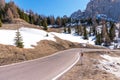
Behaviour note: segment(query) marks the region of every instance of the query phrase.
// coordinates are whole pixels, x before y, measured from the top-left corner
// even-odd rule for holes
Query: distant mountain
[[[70,16],[73,18],[78,18],[82,17],[82,12],[83,11],[79,10],[75,12]]]
[[[108,15],[106,16],[115,20],[120,20],[120,9],[119,11],[120,5],[120,0],[91,0],[87,5],[86,10],[83,12],[80,11],[80,10],[76,12],[75,12],[70,16],[73,18],[82,18],[83,16],[86,17],[94,17],[100,14]]]

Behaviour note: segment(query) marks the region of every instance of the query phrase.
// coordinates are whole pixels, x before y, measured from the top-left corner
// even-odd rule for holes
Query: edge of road
[[[78,56],[77,60],[70,66],[62,72],[52,79],[52,80],[56,80],[61,76],[68,71],[79,61],[80,57],[79,52],[77,54]]]
[[[65,51],[69,50],[73,50],[71,49],[67,49],[67,50],[63,50],[63,51],[56,52],[53,54],[39,58],[30,60],[28,60],[16,63],[9,64],[1,66],[0,67],[0,68],[12,66],[21,64],[34,61],[39,60],[46,58],[51,57]],[[81,49],[79,48],[72,48],[75,49]]]

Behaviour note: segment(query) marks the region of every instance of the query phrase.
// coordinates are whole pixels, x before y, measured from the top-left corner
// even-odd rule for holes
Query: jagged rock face
[[[98,14],[104,14],[111,18],[118,20],[120,20],[120,9],[119,11],[120,7],[120,0],[91,0],[88,4],[86,9],[85,12],[85,16],[90,17],[94,17]]]
[[[73,18],[77,18],[81,16],[82,15],[82,11],[80,10],[79,10],[75,12],[70,16]]]
[[[4,8],[5,6],[5,0],[0,0],[0,8]]]

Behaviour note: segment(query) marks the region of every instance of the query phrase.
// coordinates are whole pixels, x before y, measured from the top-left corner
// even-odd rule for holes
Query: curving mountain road
[[[78,49],[72,49],[59,52],[56,53],[52,55],[42,58],[34,60],[27,61],[23,62],[10,65],[5,66],[1,66],[0,69],[0,80],[54,80],[61,76],[62,74],[68,70],[73,66],[76,64],[80,57],[79,54],[81,49],[77,48]],[[91,51],[106,51],[106,49],[82,49],[82,51],[86,52]]]

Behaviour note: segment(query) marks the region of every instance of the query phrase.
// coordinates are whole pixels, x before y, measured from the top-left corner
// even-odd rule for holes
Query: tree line
[[[56,26],[60,27],[64,25],[66,20],[64,19],[69,19],[67,16],[59,17],[59,16],[55,18],[54,16],[46,16],[40,15],[36,13],[35,13],[31,10],[27,10],[25,11],[21,9],[16,5],[15,4],[13,1],[9,1],[11,2],[5,3],[5,4],[4,8],[1,4],[0,7],[0,26],[2,26],[2,23],[12,23],[12,21],[16,18],[20,18],[31,24],[42,26],[44,27],[44,30],[47,30],[47,26],[50,25],[55,25],[53,26],[58,25]],[[70,20],[67,20],[68,21]]]
[[[117,43],[117,41],[116,37],[118,36],[120,38],[120,27],[118,28],[117,26],[116,28],[116,23],[112,21],[102,20],[89,18],[85,18],[87,19],[75,20],[71,21],[72,24],[75,24],[74,28],[70,23],[69,26],[65,27],[64,28],[64,32],[67,33],[71,33],[72,29],[74,29],[76,34],[80,36],[83,36],[83,39],[88,40],[90,36],[95,36],[95,43],[96,45],[100,45],[107,46],[107,47],[111,45],[113,43]],[[116,31],[117,29],[119,33],[117,34],[119,35],[116,35]]]

